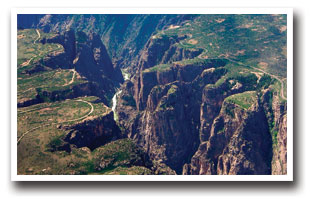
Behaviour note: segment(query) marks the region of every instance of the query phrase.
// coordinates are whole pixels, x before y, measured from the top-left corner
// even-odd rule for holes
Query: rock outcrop
[[[284,116],[283,114],[280,120],[279,118],[279,124],[278,128],[277,141],[276,148],[274,148],[273,156],[274,166],[272,169],[272,174],[284,175],[287,174],[287,118],[286,113]]]
[[[113,118],[113,112],[111,111],[105,115],[97,117],[86,118],[81,122],[75,124],[69,127],[70,132],[65,137],[64,141],[79,148],[82,147],[87,147],[92,150],[105,144],[115,140],[123,138],[119,128]]]
[[[286,104],[281,103],[278,96],[268,89],[263,95],[262,98],[264,106],[265,113],[268,119],[269,129],[270,127],[273,144],[273,151],[272,170],[272,174],[278,175],[287,174],[287,123]]]
[[[71,86],[65,89],[55,90],[51,91],[43,90],[39,88],[36,89],[36,94],[35,98],[31,99],[23,100],[24,99],[18,100],[17,107],[28,107],[28,106],[49,101],[59,101],[67,99],[71,99],[83,96],[94,96],[98,95],[98,93],[99,89],[100,89],[98,84],[90,82],[86,82],[88,83],[83,83]]]
[[[149,174],[153,172],[150,170],[153,166],[153,165],[146,153],[131,140],[127,138],[128,139],[123,139],[117,140],[107,144],[104,146],[97,149],[93,152],[94,158],[94,168],[96,171],[100,171],[117,167],[129,168],[132,167],[139,167],[148,170]]]
[[[67,31],[62,34],[57,34],[50,38],[44,38],[40,39],[40,42],[44,44],[47,43],[54,43],[62,45],[64,49],[64,51],[54,53],[49,55],[43,59],[43,65],[56,69],[57,68],[61,68],[68,69],[73,68],[73,61],[75,57],[76,53],[76,42],[75,31],[71,29]]]
[[[87,34],[83,32],[71,30],[66,31],[51,38],[42,38],[39,42],[46,43],[53,43],[62,44],[64,51],[53,53],[53,55],[49,55],[42,60],[42,65],[50,67],[55,69],[60,68],[69,69],[74,68],[80,75],[84,77],[90,82],[96,83],[99,87],[95,95],[100,97],[105,104],[109,104],[115,92],[115,88],[120,86],[123,81],[122,73],[118,67],[114,67],[105,47],[102,42],[99,35],[92,33]]]
[[[138,145],[142,146],[151,159],[159,163],[165,164],[177,173],[181,175],[183,165],[189,162],[192,156],[195,152],[199,144],[199,114],[203,87],[208,84],[213,84],[222,76],[226,73],[226,69],[220,67],[225,65],[225,60],[211,60],[206,61],[201,64],[188,65],[174,64],[164,71],[141,71],[139,79],[135,80],[135,85],[130,81],[126,81],[119,99],[120,99],[117,109],[120,125],[130,138],[134,139]],[[135,101],[133,105],[125,104],[128,97]]]
[[[73,64],[78,72],[81,72],[81,74],[90,80],[95,81],[99,83],[104,83],[104,85],[114,84],[114,86],[119,86],[119,84],[123,82],[123,77],[119,68],[114,68],[111,61],[106,49],[101,40],[99,35],[92,33],[87,35],[83,32],[77,32],[77,41],[76,46],[77,50]],[[104,89],[108,87],[103,86]]]
[[[274,143],[264,103],[260,98],[261,94],[254,92],[261,89],[262,85],[255,74],[249,73],[227,78],[219,82],[219,80],[226,72],[225,66],[228,61],[224,59],[191,59],[195,54],[191,55],[185,60],[180,61],[174,60],[179,53],[170,54],[170,50],[174,48],[179,39],[171,37],[150,39],[139,61],[137,72],[130,81],[126,81],[122,89],[116,111],[119,117],[119,124],[125,133],[144,149],[151,159],[157,163],[166,165],[178,174],[271,174],[275,171],[272,164],[279,163],[284,163],[285,147],[284,132],[285,128],[281,126],[282,134],[277,136],[281,142],[281,151],[279,156],[275,155]],[[231,102],[227,99],[234,94],[254,93],[255,101],[246,107]],[[276,130],[281,129],[279,124]]]
[[[254,103],[249,110],[246,111],[234,104],[224,102],[220,113],[214,120],[212,124],[209,138],[201,143],[198,150],[192,158],[191,163],[184,166],[183,170],[183,174],[219,174],[231,175],[264,174],[266,175],[271,174],[272,142],[267,122],[262,105],[258,102]]]
[[[143,70],[154,66],[160,64],[165,64],[169,62],[176,61],[180,61],[184,59],[191,59],[199,55],[203,50],[201,49],[186,49],[179,46],[178,43],[186,38],[186,36],[184,36],[180,37],[176,35],[174,36],[169,36],[163,35],[165,36],[155,36],[151,37],[149,41],[147,42],[144,50],[141,55],[138,65],[138,69]]]
[[[58,147],[52,147],[52,151],[65,151],[70,152],[72,148],[77,149],[88,147],[95,158],[90,167],[95,172],[105,172],[112,168],[115,175],[121,172],[140,172],[144,174],[223,175],[256,175],[287,174],[287,123],[286,102],[277,94],[279,81],[269,74],[251,65],[261,56],[257,46],[246,49],[231,48],[230,43],[233,34],[229,33],[236,24],[230,16],[219,19],[211,19],[203,26],[215,29],[203,36],[195,37],[195,33],[203,31],[202,26],[205,21],[200,21],[181,27],[168,25],[182,25],[185,21],[197,17],[190,15],[46,15],[34,20],[32,27],[37,27],[47,31],[59,31],[58,36],[40,39],[42,43],[59,43],[65,50],[51,53],[32,69],[28,69],[27,74],[44,71],[46,67],[74,69],[89,82],[74,86],[69,89],[49,92],[37,90],[37,99],[23,101],[19,106],[26,106],[47,100],[54,101],[86,95],[98,96],[108,106],[114,94],[113,110],[107,114],[84,120],[69,127],[68,132]],[[254,29],[236,27],[235,36],[241,38],[235,46],[240,47]],[[130,79],[124,81],[120,68],[132,75]],[[30,26],[27,22],[22,21],[19,26]],[[228,51],[218,51],[223,48],[228,48]],[[268,67],[267,63],[262,62],[264,67]],[[227,41],[221,40],[227,36]],[[213,42],[221,39],[220,43]],[[61,23],[56,22],[61,18]],[[119,144],[115,143],[120,138]],[[265,41],[267,45],[271,41]]]
[[[143,15],[145,14],[128,15],[124,14],[116,15],[62,15],[64,14],[30,15],[18,15],[18,27],[23,28],[38,28],[43,30],[46,32],[58,32],[63,33],[70,29],[74,29],[78,31],[82,31],[86,33],[93,32],[98,33],[106,46],[114,65],[119,68],[128,68],[131,73],[134,73],[142,51],[149,38],[157,31],[167,28],[171,25],[179,25],[183,23],[187,20],[195,19],[198,15],[179,15],[171,14],[165,15],[161,14]]]
[[[154,70],[146,69],[144,71],[145,66],[141,66],[139,73],[136,75],[134,83],[134,96],[136,101],[137,109],[142,111],[146,105],[147,98],[152,88],[157,85],[163,85],[177,80],[185,82],[191,82],[207,69],[220,67],[225,65],[226,61],[221,59],[206,59],[202,63],[192,64],[181,64],[177,63],[169,64],[165,67],[159,66],[154,68],[159,68]],[[220,75],[224,71],[215,71]],[[210,83],[216,81],[214,80],[210,80]]]

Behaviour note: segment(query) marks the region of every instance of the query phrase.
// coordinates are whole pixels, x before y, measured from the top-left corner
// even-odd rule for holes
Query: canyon
[[[286,23],[286,17],[281,15],[72,15],[18,15],[18,174],[149,174],[192,175],[273,175],[286,174],[287,154],[286,144],[287,139],[286,56],[282,51],[286,46],[286,31],[279,31]],[[268,64],[261,67],[262,62]]]

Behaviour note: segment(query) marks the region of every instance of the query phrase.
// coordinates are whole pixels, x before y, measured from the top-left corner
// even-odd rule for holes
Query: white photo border
[[[11,8],[11,180],[14,181],[293,181],[293,9],[291,8],[163,8],[158,7],[146,8],[114,8]],[[17,111],[17,72],[16,68],[17,64],[17,14],[286,14],[287,16],[287,175],[18,175],[17,172]]]

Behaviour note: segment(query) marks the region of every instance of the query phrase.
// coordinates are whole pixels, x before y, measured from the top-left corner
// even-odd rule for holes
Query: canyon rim
[[[16,137],[12,143],[16,149],[16,176],[50,175],[65,176],[95,175],[104,179],[108,175],[117,175],[123,178],[132,175],[162,175],[185,178],[194,175],[204,177],[208,175],[237,175],[292,176],[289,145],[291,105],[292,84],[289,72],[291,47],[289,37],[291,30],[289,13],[271,14],[196,14],[190,14],[49,14],[17,13],[14,39],[16,43],[15,71],[16,101]]]

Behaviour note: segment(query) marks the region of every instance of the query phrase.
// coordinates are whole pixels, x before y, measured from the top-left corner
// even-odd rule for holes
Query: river
[[[114,119],[117,123],[118,120],[118,117],[116,113],[116,108],[118,96],[121,94],[122,90],[118,89],[120,90],[117,90],[112,99],[112,110],[114,115]],[[125,81],[130,79],[130,74],[125,71],[122,71],[123,76]]]

